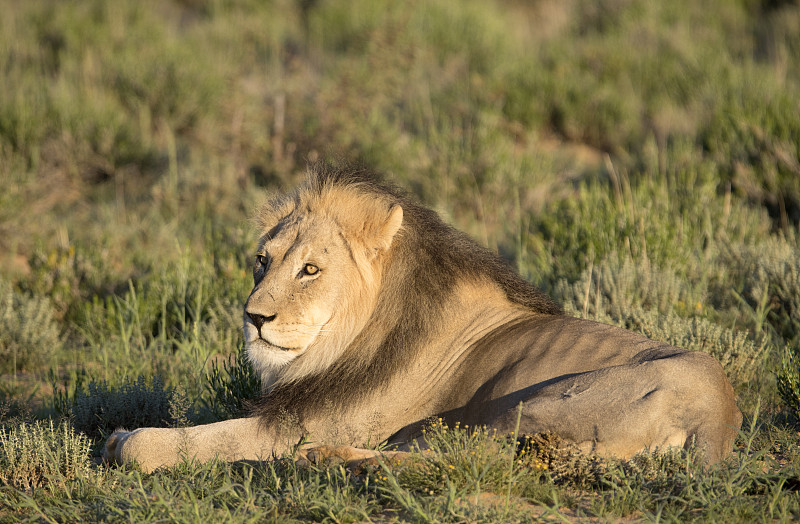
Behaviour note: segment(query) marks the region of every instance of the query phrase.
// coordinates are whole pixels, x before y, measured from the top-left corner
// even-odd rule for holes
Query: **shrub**
[[[783,348],[781,366],[777,378],[777,384],[778,392],[786,405],[795,416],[800,418],[800,346],[796,345],[787,345]]]
[[[84,435],[76,434],[69,423],[63,422],[56,427],[52,420],[47,422],[23,423],[11,429],[0,428],[0,483],[22,489],[30,490],[44,486],[58,487],[77,478],[93,477],[89,456],[91,449],[91,441]]]
[[[13,389],[11,390],[11,394],[3,388],[0,388],[0,426],[4,426],[9,427],[33,420],[32,408],[30,398],[24,399],[16,398],[12,397]]]
[[[613,257],[582,273],[577,282],[571,284],[562,279],[556,286],[556,295],[562,300],[567,311],[579,316],[613,324],[641,333],[652,339],[665,342],[678,347],[709,353],[720,361],[734,385],[743,385],[755,378],[763,366],[770,347],[770,340],[761,333],[752,340],[746,332],[728,329],[700,316],[683,317],[703,313],[705,289],[693,286],[670,271],[651,266],[647,261],[637,263],[629,259],[621,261]]]
[[[578,280],[572,283],[562,278],[555,286],[554,295],[568,307],[581,312],[583,317],[594,318],[621,318],[637,306],[645,310],[653,310],[663,313],[677,312],[682,314],[699,312],[703,307],[705,290],[694,288],[684,279],[679,278],[672,270],[660,268],[650,263],[646,258],[637,262],[629,257],[622,258],[613,254],[608,258],[584,271]]]
[[[796,237],[773,237],[752,246],[740,247],[731,251],[730,263],[738,269],[737,274],[740,280],[741,296],[750,308],[751,320],[756,331],[761,331],[767,323],[773,327],[779,336],[787,340],[800,340],[800,250]]]
[[[34,370],[47,362],[51,355],[60,350],[63,344],[58,325],[55,321],[53,306],[47,298],[19,293],[6,281],[0,278],[0,373],[14,373],[21,370]]]
[[[548,466],[539,456],[517,455],[514,440],[483,427],[470,428],[457,423],[453,429],[440,419],[432,422],[423,430],[427,454],[417,456],[397,472],[397,487],[427,494],[445,493],[451,490],[464,490],[468,492],[492,491],[505,493],[520,476],[521,471],[540,473]]]
[[[797,101],[790,93],[781,91],[777,85],[771,82],[767,74],[757,82],[738,82],[723,89],[714,116],[699,136],[712,159],[718,164],[721,177],[728,180],[737,191],[767,208],[777,223],[785,227],[790,222],[796,225],[800,220],[800,186],[797,182],[800,171],[797,160],[800,150],[796,137],[800,131],[800,121],[796,118]],[[755,68],[750,74],[758,74],[759,70]]]
[[[165,388],[163,381],[157,376],[148,382],[142,375],[134,381],[124,383],[117,387],[110,386],[105,382],[90,382],[86,393],[81,387],[77,387],[71,406],[71,415],[75,429],[84,433],[93,438],[103,438],[118,428],[161,427],[187,425],[190,408],[190,404],[183,392],[174,388]]]
[[[262,386],[260,379],[253,369],[247,358],[245,346],[241,345],[238,352],[233,360],[227,359],[220,362],[213,362],[207,376],[206,387],[208,394],[207,406],[213,415],[220,419],[227,419],[239,416],[246,410],[248,401],[255,399],[260,394]]]

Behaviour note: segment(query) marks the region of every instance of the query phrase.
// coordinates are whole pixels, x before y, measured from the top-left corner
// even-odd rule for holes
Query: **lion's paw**
[[[151,472],[162,466],[171,466],[177,463],[179,458],[175,440],[172,436],[172,430],[159,428],[141,428],[130,432],[123,429],[117,430],[108,438],[103,451],[103,458],[105,462],[113,464],[137,464],[145,472]]]
[[[124,442],[131,433],[125,429],[117,429],[108,438],[103,449],[103,461],[110,464],[122,464],[120,453]]]

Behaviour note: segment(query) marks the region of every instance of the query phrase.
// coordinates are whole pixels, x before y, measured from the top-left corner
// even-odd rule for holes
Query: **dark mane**
[[[420,339],[424,339],[433,327],[440,324],[447,298],[462,278],[490,278],[501,287],[510,301],[542,314],[561,314],[562,310],[545,294],[526,281],[496,254],[480,246],[465,234],[444,223],[436,213],[418,204],[402,190],[381,181],[379,177],[364,170],[341,170],[326,164],[311,165],[305,191],[321,193],[332,187],[351,188],[359,193],[371,194],[403,207],[403,228],[391,247],[376,309],[364,329],[332,367],[321,373],[278,386],[264,395],[256,404],[253,413],[268,422],[287,415],[302,422],[305,415],[320,409],[341,410],[358,402],[363,394],[380,390],[397,373],[415,359]],[[388,329],[388,336],[378,337],[373,334]],[[372,359],[365,359],[365,355],[373,355]]]

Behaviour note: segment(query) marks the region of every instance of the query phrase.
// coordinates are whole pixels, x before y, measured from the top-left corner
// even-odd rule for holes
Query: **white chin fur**
[[[279,377],[283,369],[293,360],[303,353],[303,349],[289,350],[279,349],[261,339],[258,339],[247,343],[247,355],[256,372],[261,375],[262,385],[265,388],[269,388]]]

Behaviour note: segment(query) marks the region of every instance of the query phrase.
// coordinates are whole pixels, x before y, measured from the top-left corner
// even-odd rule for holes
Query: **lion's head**
[[[312,179],[292,196],[273,201],[263,208],[259,217],[262,233],[255,258],[253,272],[255,285],[245,305],[244,332],[249,358],[261,375],[265,385],[294,380],[327,369],[334,362],[362,328],[375,307],[385,256],[403,222],[403,207],[385,198],[376,198],[354,190],[356,185],[338,186],[332,178],[317,177]]]
[[[342,171],[320,163],[310,167],[307,181],[293,194],[268,202],[257,216],[262,233],[255,256],[254,288],[245,306],[244,329],[248,355],[268,391],[256,411],[266,417],[285,409],[301,415],[307,406],[318,406],[321,398],[340,406],[352,403],[363,392],[383,385],[387,377],[405,368],[424,344],[425,339],[448,323],[442,309],[460,281],[493,281],[512,302],[542,313],[560,313],[560,309],[545,295],[518,276],[503,260],[445,223],[433,211],[421,206],[398,189],[378,182],[375,176],[358,171]]]

